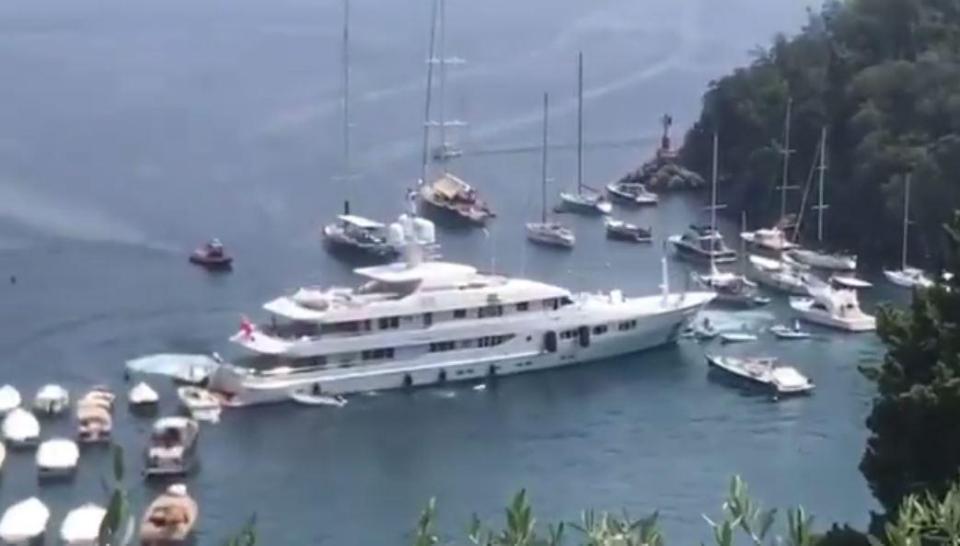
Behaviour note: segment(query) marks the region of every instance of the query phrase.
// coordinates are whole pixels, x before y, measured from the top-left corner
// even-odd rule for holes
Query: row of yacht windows
[[[457,349],[465,349],[478,347],[483,348],[496,346],[504,343],[512,337],[511,335],[500,335],[498,336],[486,336],[474,339],[455,341],[434,342],[429,344],[429,352],[440,352],[449,351]]]

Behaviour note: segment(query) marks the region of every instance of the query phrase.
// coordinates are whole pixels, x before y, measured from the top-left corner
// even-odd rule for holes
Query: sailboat
[[[543,118],[541,196],[542,205],[540,222],[526,223],[527,238],[532,242],[544,245],[565,248],[572,248],[575,243],[575,235],[570,229],[558,223],[548,221],[546,206],[548,130],[549,96],[545,93],[543,97]]]
[[[339,215],[336,220],[324,226],[323,237],[329,249],[353,251],[374,256],[388,258],[395,256],[399,251],[389,243],[385,225],[374,220],[350,213],[350,201],[344,201],[344,213]],[[351,161],[350,130],[351,126],[350,113],[350,79],[349,0],[343,1],[342,62],[342,110],[343,166],[344,178],[349,184],[353,182]]]
[[[790,257],[801,263],[815,267],[834,270],[849,271],[857,270],[857,255],[841,253],[833,253],[803,248],[796,248],[788,251]],[[824,202],[824,183],[826,167],[826,127],[822,127],[819,150],[818,203],[816,207],[817,213],[817,242],[821,249],[823,244],[824,212],[828,207]]]
[[[717,267],[717,253],[711,252],[709,256],[709,272],[705,274],[692,273],[693,280],[702,287],[714,290],[717,294],[716,302],[742,306],[749,306],[760,305],[770,301],[760,297],[756,293],[756,285],[743,276],[732,272],[720,271]],[[718,135],[714,132],[713,147],[713,159],[711,184],[712,188],[711,205],[711,231],[717,234],[716,225],[716,212],[721,206],[716,203],[716,193],[718,170]]]
[[[717,263],[724,263],[735,262],[738,253],[726,246],[716,226],[716,211],[723,206],[717,205],[717,181],[716,174],[718,135],[714,133],[714,175],[712,182],[711,204],[708,208],[711,212],[711,220],[708,226],[692,224],[688,231],[681,235],[672,235],[667,239],[678,255],[700,260],[707,259],[713,269]]]
[[[789,155],[794,152],[790,149],[790,127],[792,100],[788,99],[787,104],[785,120],[783,154],[783,163],[782,178],[780,188],[780,198],[781,202],[780,219],[776,225],[770,228],[761,228],[754,231],[743,231],[739,236],[747,243],[758,247],[777,252],[787,250],[796,246],[789,238],[786,233],[787,215],[786,211],[787,199],[787,191],[795,188],[788,186],[789,172]]]
[[[907,173],[905,181],[905,187],[903,216],[902,237],[901,268],[898,270],[884,270],[885,277],[891,282],[896,285],[909,288],[918,287],[926,288],[933,285],[933,281],[926,276],[922,270],[908,265],[908,247],[910,199],[911,178],[911,174]]]
[[[474,187],[461,178],[449,172],[448,162],[462,155],[462,151],[447,140],[447,128],[463,123],[445,119],[446,66],[453,64],[461,64],[463,60],[445,57],[445,0],[434,0],[432,13],[427,75],[425,117],[423,139],[422,171],[418,193],[421,202],[429,210],[445,215],[452,220],[478,226],[482,226],[495,215]],[[439,68],[438,121],[432,120],[433,65]],[[428,182],[430,159],[438,161],[443,167],[440,176]],[[438,127],[441,142],[439,146],[431,149],[431,127]]]
[[[577,193],[560,192],[561,208],[566,211],[584,214],[601,214],[606,215],[612,213],[612,204],[603,194],[583,184],[583,55],[581,51],[578,55],[578,110],[577,165]]]

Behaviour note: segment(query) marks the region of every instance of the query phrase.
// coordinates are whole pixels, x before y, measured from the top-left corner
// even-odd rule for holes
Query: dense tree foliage
[[[902,172],[914,171],[913,197],[916,226],[911,243],[919,263],[924,255],[935,262],[940,254],[938,229],[960,202],[960,30],[960,3],[952,0],[832,0],[818,13],[811,12],[804,30],[790,39],[779,35],[768,48],[758,51],[751,65],[713,82],[704,96],[702,114],[686,136],[682,154],[683,163],[700,172],[709,172],[712,131],[720,131],[721,192],[733,211],[746,210],[752,224],[771,223],[779,214],[779,199],[774,196],[781,177],[781,145],[787,100],[792,98],[791,165],[790,185],[804,186],[811,172],[822,126],[828,129],[827,235],[834,246],[854,249],[867,257],[890,262],[897,261],[902,213]],[[791,210],[798,211],[800,192],[791,192]]]
[[[871,432],[861,466],[874,494],[888,511],[894,510],[906,494],[921,491],[943,494],[960,472],[960,213],[956,213],[951,225],[945,227],[947,245],[947,269],[954,274],[951,279],[930,289],[916,292],[909,310],[886,308],[879,314],[878,333],[889,349],[880,368],[863,370],[877,385],[879,391],[866,425]]]

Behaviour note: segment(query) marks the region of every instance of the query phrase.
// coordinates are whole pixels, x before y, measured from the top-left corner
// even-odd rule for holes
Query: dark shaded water
[[[78,388],[103,381],[122,388],[122,361],[146,353],[224,351],[241,312],[252,313],[267,299],[299,284],[349,282],[349,267],[329,259],[318,244],[317,229],[351,195],[358,212],[389,219],[402,208],[403,190],[416,178],[427,2],[355,0],[356,148],[364,176],[357,188],[330,181],[338,166],[337,77],[339,2],[242,2],[5,3],[0,12],[0,272],[19,281],[0,285],[0,382],[12,382],[28,395],[46,381]],[[775,404],[709,380],[699,345],[689,344],[565,371],[514,378],[486,392],[455,389],[356,398],[340,412],[284,406],[232,412],[202,433],[202,470],[188,482],[202,505],[201,544],[214,543],[255,511],[268,544],[401,544],[427,498],[437,495],[447,531],[462,528],[472,511],[493,519],[514,490],[529,487],[541,519],[575,518],[584,506],[642,513],[660,508],[669,538],[689,542],[707,535],[700,513],[715,513],[730,474],[741,473],[768,504],[802,503],[826,520],[864,522],[872,501],[856,468],[865,434],[862,424],[872,390],[855,369],[881,351],[872,336],[848,337],[820,331],[814,341],[736,348],[780,354],[806,370],[820,386],[814,397]],[[463,140],[476,150],[537,143],[540,93],[548,89],[554,95],[553,141],[571,141],[575,133],[574,61],[578,48],[586,54],[587,140],[652,135],[659,113],[670,110],[682,126],[697,114],[700,93],[710,79],[749,59],[746,52],[778,30],[795,30],[804,18],[802,4],[738,0],[719,5],[701,0],[634,2],[469,3],[450,0],[451,48],[471,62],[451,79],[451,106],[473,121]],[[628,293],[654,292],[659,281],[658,245],[640,248],[606,242],[597,219],[568,218],[577,231],[578,248],[567,255],[527,246],[521,223],[538,215],[538,160],[536,153],[467,156],[458,170],[481,187],[501,215],[487,232],[442,232],[444,257],[587,290],[619,286]],[[72,505],[102,498],[100,479],[108,470],[106,452],[91,451],[73,484],[37,488],[31,454],[10,454],[0,484],[0,508],[36,491],[54,507],[54,525]],[[230,276],[209,276],[185,264],[185,252],[212,233],[224,239],[238,257],[238,269]],[[698,215],[700,204],[678,196],[651,210],[628,213],[664,238]],[[592,151],[587,157],[587,178],[600,183],[636,164],[647,149]],[[135,473],[149,423],[120,412],[117,426]],[[573,183],[573,154],[556,152],[550,168],[557,188]],[[783,300],[766,310],[715,319],[765,324],[787,314]],[[131,492],[139,508],[152,492],[131,477]],[[70,432],[69,422],[46,425],[45,434]],[[671,273],[678,284],[686,275],[677,263]],[[163,411],[176,411],[169,388]]]

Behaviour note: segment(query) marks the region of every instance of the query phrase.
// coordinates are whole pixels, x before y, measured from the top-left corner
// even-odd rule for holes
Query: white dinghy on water
[[[59,385],[52,384],[48,384],[39,389],[34,399],[33,404],[34,411],[41,414],[52,416],[60,414],[69,407],[69,393],[65,388]]]
[[[128,392],[128,403],[134,407],[138,407],[155,406],[159,401],[159,395],[150,385],[145,382],[139,382]]]
[[[42,536],[45,531],[50,515],[49,509],[36,497],[32,497],[9,507],[0,519],[0,540],[8,544],[28,544]]]
[[[4,440],[9,444],[16,447],[27,447],[36,445],[39,439],[40,431],[40,424],[36,417],[31,413],[21,408],[16,408],[8,413],[4,419],[2,429]]]
[[[22,400],[19,391],[14,387],[10,385],[3,385],[0,389],[0,415],[4,415],[20,405]]]
[[[106,514],[106,509],[90,502],[70,511],[64,519],[60,529],[60,536],[65,546],[96,546],[99,534],[100,527]]]
[[[47,478],[68,477],[74,474],[80,455],[78,446],[73,440],[61,438],[47,440],[40,444],[36,456],[36,461],[39,478]]]
[[[322,394],[318,388],[308,388],[304,387],[291,391],[290,396],[291,400],[303,405],[316,406],[325,406],[342,407],[347,404],[347,399],[339,395],[330,395]]]
[[[207,390],[197,387],[189,386],[185,386],[177,389],[178,396],[184,406],[194,419],[215,423],[219,421],[221,410],[221,405],[220,401],[214,394]]]

